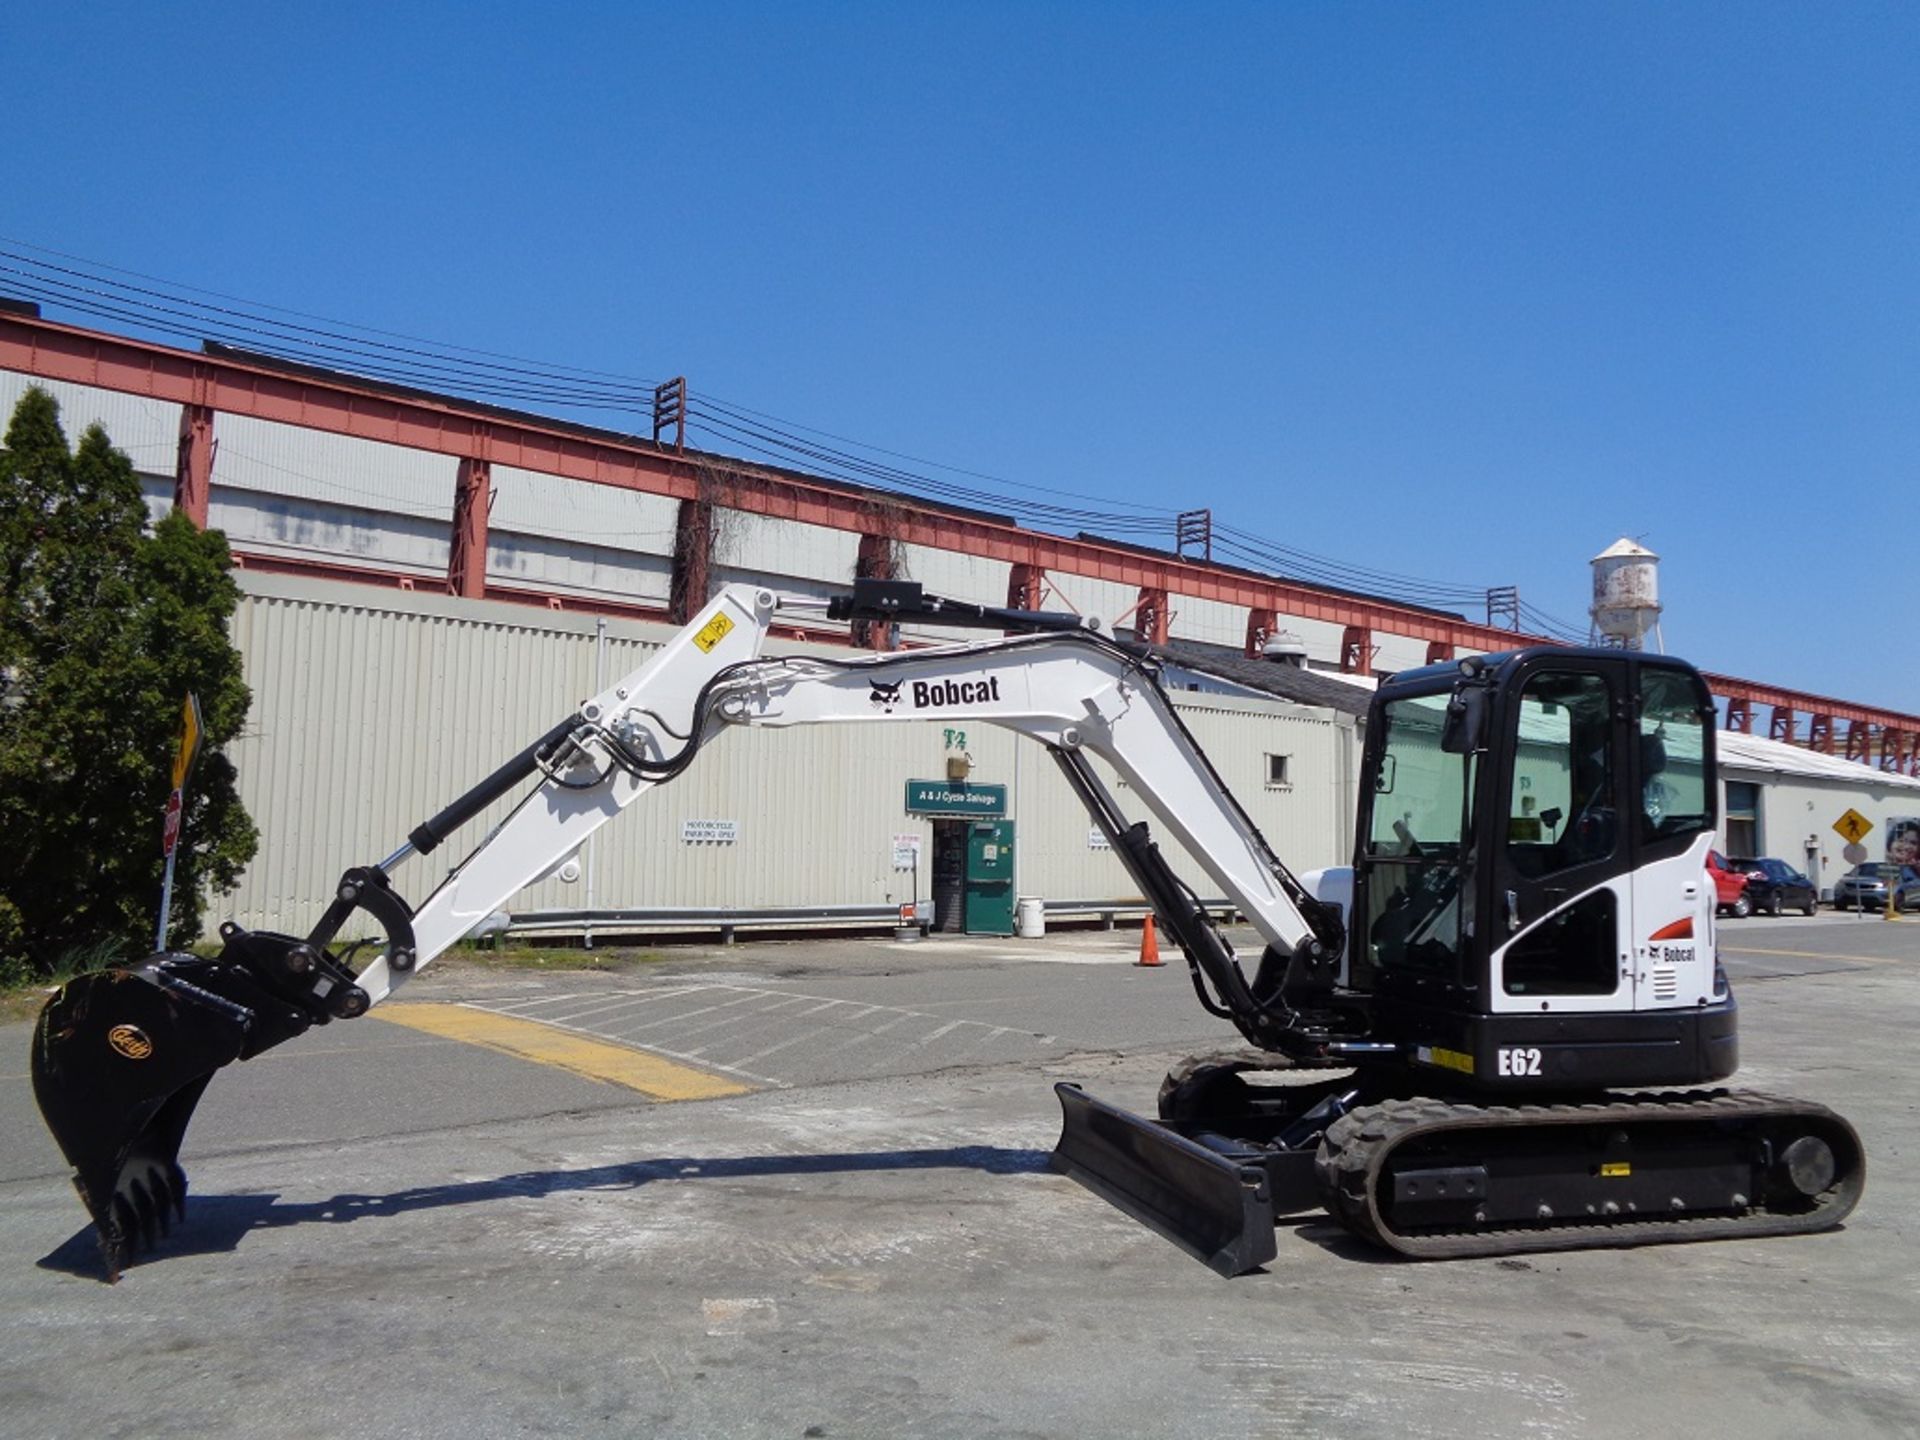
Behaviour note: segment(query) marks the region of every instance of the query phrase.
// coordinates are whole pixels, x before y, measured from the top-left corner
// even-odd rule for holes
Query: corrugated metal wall
[[[215,900],[211,915],[252,927],[303,933],[323,910],[341,870],[389,855],[412,829],[595,691],[595,621],[559,612],[283,577],[248,575],[234,631],[255,697],[247,735],[234,749],[244,798],[262,833],[262,848],[236,895]],[[893,835],[918,832],[924,840],[918,894],[931,894],[931,825],[904,813],[904,782],[944,775],[947,726],[904,723],[727,732],[678,780],[643,800],[596,838],[592,867],[596,908],[711,907],[899,903],[916,887],[891,867]],[[1283,859],[1298,869],[1343,862],[1350,849],[1352,723],[1329,714],[1214,696],[1178,695],[1175,702],[1209,755]],[[1019,891],[1064,900],[1129,899],[1134,889],[1111,852],[1089,845],[1090,822],[1042,750],[991,727],[972,727],[965,740],[977,780],[1011,785],[1019,839]],[[443,850],[400,867],[395,884],[416,902],[507,810],[504,801]],[[609,620],[605,679],[618,679],[669,633],[665,628]],[[530,887],[509,908],[586,907],[586,879]],[[731,844],[686,843],[681,824],[691,819],[736,821],[738,838]],[[1288,755],[1288,787],[1268,787],[1268,754]],[[1172,845],[1168,855],[1203,895],[1213,887]]]

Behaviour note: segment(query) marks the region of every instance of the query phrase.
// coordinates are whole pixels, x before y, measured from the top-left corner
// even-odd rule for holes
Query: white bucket
[[[1016,903],[1016,934],[1022,938],[1042,938],[1045,934],[1044,900],[1039,897],[1019,897]]]

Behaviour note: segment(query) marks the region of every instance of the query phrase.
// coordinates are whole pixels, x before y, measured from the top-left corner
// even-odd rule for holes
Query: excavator
[[[95,1225],[109,1281],[186,1210],[187,1182],[178,1155],[195,1106],[215,1072],[321,1026],[363,1017],[530,883],[561,869],[598,828],[686,769],[728,727],[915,721],[990,722],[1044,745],[1185,958],[1199,1004],[1236,1030],[1245,1047],[1180,1066],[1163,1083],[1156,1117],[1140,1116],[1061,1083],[1062,1130],[1051,1164],[1227,1277],[1275,1260],[1277,1219],[1322,1209],[1351,1233],[1401,1256],[1429,1259],[1811,1232],[1839,1225],[1863,1193],[1865,1156],[1854,1126],[1823,1105],[1720,1087],[1738,1066],[1737,1007],[1715,949],[1715,892],[1705,870],[1718,819],[1712,699],[1696,670],[1662,654],[1542,646],[1430,665],[1380,682],[1367,715],[1351,865],[1298,877],[1277,858],[1171,705],[1151,650],[1112,639],[1078,616],[988,607],[931,595],[913,581],[863,580],[825,600],[730,584],[660,649],[413,831],[387,859],[346,869],[318,923],[303,937],[223,925],[218,956],[171,952],[75,978],[48,1000],[33,1033],[35,1095]],[[776,615],[996,631],[966,643],[830,658],[761,653]],[[504,819],[415,907],[394,886],[396,870],[518,791]],[[1264,944],[1243,964],[1209,909],[1162,855],[1155,833],[1176,839]],[[382,935],[359,968],[342,931],[363,912]],[[1129,820],[1097,758],[1151,814]]]

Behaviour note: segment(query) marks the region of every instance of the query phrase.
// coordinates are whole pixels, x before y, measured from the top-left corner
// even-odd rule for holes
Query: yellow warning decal
[[[1421,1046],[1416,1049],[1416,1060],[1440,1068],[1446,1068],[1470,1075],[1475,1073],[1474,1057],[1469,1053],[1438,1047]]]
[[[1633,1168],[1629,1162],[1603,1162],[1599,1168],[1599,1176],[1609,1178],[1622,1178],[1630,1176]]]
[[[734,623],[726,613],[722,612],[717,614],[693,636],[693,643],[704,653],[708,653],[735,628]]]

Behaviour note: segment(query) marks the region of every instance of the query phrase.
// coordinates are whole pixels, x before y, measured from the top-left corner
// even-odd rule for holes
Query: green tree
[[[53,398],[35,387],[21,398],[0,451],[0,851],[0,974],[48,974],[84,955],[138,956],[151,947],[163,872],[159,840],[183,698],[189,690],[200,698],[205,724],[199,765],[188,788],[168,941],[179,946],[197,939],[207,890],[230,890],[257,847],[257,834],[238,797],[234,768],[224,752],[243,725],[251,699],[226,628],[238,600],[225,538],[172,513],[146,534],[147,509],[132,464],[96,424],[70,452]]]

